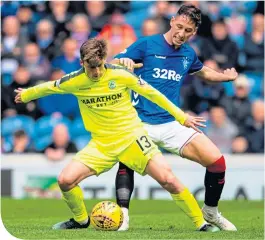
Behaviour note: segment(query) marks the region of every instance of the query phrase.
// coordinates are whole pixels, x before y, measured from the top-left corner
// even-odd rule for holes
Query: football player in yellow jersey
[[[92,135],[92,139],[85,148],[76,154],[73,160],[64,168],[59,176],[58,181],[64,199],[72,212],[74,217],[69,220],[55,224],[52,229],[67,229],[88,228],[90,221],[85,206],[81,189],[78,185],[81,180],[93,175],[98,175],[110,169],[119,161],[140,174],[148,174],[170,193],[176,203],[191,219],[199,231],[216,231],[220,229],[206,223],[203,218],[202,213],[195,199],[185,186],[176,178],[157,147],[148,136],[131,103],[129,90],[133,90],[144,96],[166,110],[175,117],[177,121],[186,126],[191,127],[198,131],[197,126],[203,127],[204,119],[187,115],[169,101],[166,97],[146,83],[122,67],[106,64],[107,47],[104,40],[91,39],[82,44],[80,51],[82,68],[78,71],[73,72],[56,81],[51,81],[26,89],[16,89],[15,103],[23,103],[55,93],[71,93],[77,97],[81,114],[86,128]]]

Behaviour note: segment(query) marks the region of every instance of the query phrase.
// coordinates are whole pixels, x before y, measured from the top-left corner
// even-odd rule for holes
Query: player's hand
[[[187,114],[187,118],[183,125],[189,128],[193,128],[196,131],[200,133],[202,133],[202,131],[197,127],[201,127],[205,128],[207,126],[204,124],[202,124],[206,122],[206,120],[202,117],[195,117]]]
[[[132,71],[136,68],[139,68],[143,67],[143,64],[141,63],[136,64],[132,59],[128,58],[120,58],[119,61],[119,65],[121,65],[127,68],[128,70]]]
[[[22,103],[21,94],[23,90],[22,88],[17,88],[19,89],[15,89],[14,92],[17,93],[15,97],[15,103]]]
[[[230,81],[234,81],[238,76],[238,74],[236,70],[234,69],[236,68],[233,68],[229,69],[224,70],[224,73],[223,71],[224,75],[228,76],[227,77],[227,80]]]

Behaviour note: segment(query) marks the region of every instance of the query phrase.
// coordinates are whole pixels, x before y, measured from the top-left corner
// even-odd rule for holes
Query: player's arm
[[[147,41],[146,43],[146,38],[141,38],[126,49],[122,52],[113,57],[115,58],[110,62],[113,64],[117,64],[121,65],[125,67],[129,70],[133,70],[135,68],[139,68],[143,66],[142,62],[144,57]]]
[[[198,76],[208,81],[217,82],[223,82],[234,81],[237,77],[238,75],[237,71],[233,68],[224,70],[224,73],[218,72],[206,66],[202,66],[204,67],[199,71],[195,73]]]
[[[198,58],[194,50],[193,54],[193,58],[192,63],[188,72],[190,74],[194,74],[207,81],[214,82],[222,82],[233,81],[237,78],[238,74],[234,68],[224,70],[224,73],[218,72],[208,67],[203,65],[202,63]]]
[[[145,97],[149,100],[155,103],[162,108],[168,111],[171,115],[175,117],[175,119],[183,125],[187,127],[190,127],[196,130],[196,131],[201,132],[197,127],[197,126],[201,127],[205,127],[205,125],[201,123],[206,121],[201,117],[194,117],[184,113],[181,109],[176,106],[170,101],[161,93],[157,90],[145,82],[141,79],[138,79],[136,76],[130,75],[133,76],[126,80],[128,80],[128,88],[129,88],[134,91]]]
[[[62,89],[63,88],[59,88],[60,80],[56,80],[58,81],[49,81],[35,86],[30,88],[26,89],[19,88],[14,91],[18,94],[15,97],[15,102],[18,103],[26,103],[33,100],[47,96],[53,94],[61,94],[68,93],[67,91]]]

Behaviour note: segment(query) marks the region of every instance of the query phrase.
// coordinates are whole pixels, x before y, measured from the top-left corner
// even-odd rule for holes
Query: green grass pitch
[[[2,198],[1,202],[2,206],[1,214],[3,222],[7,230],[13,235],[22,239],[264,239],[264,205],[262,201],[222,201],[220,205],[221,213],[234,223],[238,227],[238,232],[221,232],[213,233],[199,232],[195,231],[193,225],[190,221],[175,205],[173,201],[145,200],[147,201],[135,200],[131,201],[130,218],[130,228],[128,232],[109,232],[97,231],[92,228],[77,230],[51,230],[51,226],[57,222],[68,219],[71,215],[65,203],[61,200],[45,200],[33,199],[17,200]],[[86,200],[85,202],[88,210],[90,211],[94,205],[101,200]]]

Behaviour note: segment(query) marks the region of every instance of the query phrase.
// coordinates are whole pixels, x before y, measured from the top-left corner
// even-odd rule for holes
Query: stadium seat
[[[58,112],[62,113],[62,115],[70,117],[75,117],[80,116],[79,108],[78,103],[76,97],[70,94],[65,94],[63,95],[59,94],[56,94],[48,96],[38,99],[38,104],[39,108],[45,115],[49,115]]]
[[[2,145],[3,152],[10,152],[12,150],[13,144],[13,137],[12,135],[8,135],[10,136],[4,137],[3,146]]]
[[[85,128],[81,117],[76,119],[72,122],[70,129],[70,134],[72,138],[75,138],[79,136],[87,135],[89,134]]]
[[[18,130],[24,130],[31,138],[34,137],[34,129],[35,123],[34,119],[28,116],[22,115],[18,115],[16,116],[8,117],[3,119],[1,125],[2,131],[1,135],[5,137],[12,136],[14,132],[15,132]]]
[[[85,147],[91,139],[91,135],[87,134],[88,135],[79,136],[73,139],[73,143],[74,142],[76,146],[79,151]]]
[[[42,151],[48,146],[52,143],[52,137],[51,135],[47,135],[39,138],[36,138],[34,141],[34,146],[35,150],[40,151]]]
[[[51,136],[52,135],[53,129],[57,124],[61,123],[65,124],[70,130],[71,122],[68,118],[61,116],[57,117],[50,115],[52,116],[46,116],[42,117],[36,121],[35,126],[35,134],[36,138],[49,135]]]

